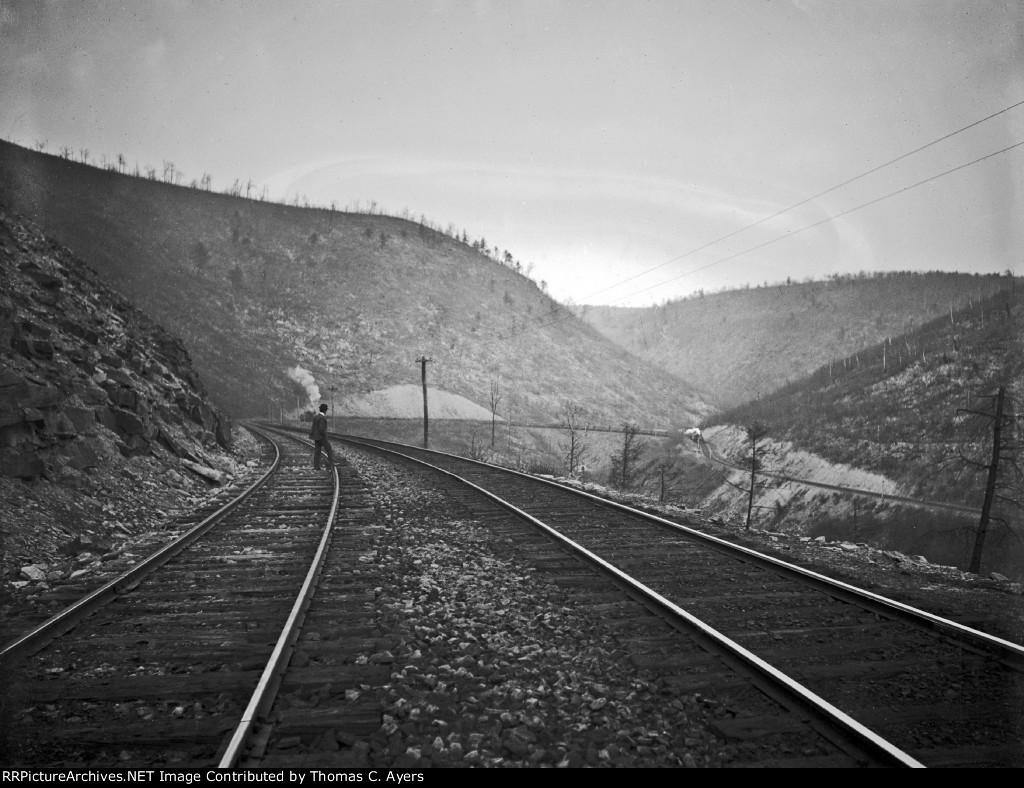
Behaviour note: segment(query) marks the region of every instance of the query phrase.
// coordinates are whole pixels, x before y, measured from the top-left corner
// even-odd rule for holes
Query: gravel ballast
[[[366,531],[367,549],[354,570],[374,599],[375,635],[355,661],[387,666],[389,679],[345,692],[344,696],[381,712],[380,729],[354,737],[342,731],[317,741],[295,736],[269,753],[268,765],[408,767],[449,766],[711,766],[821,763],[831,757],[828,743],[778,733],[747,740],[722,735],[729,722],[768,715],[769,701],[752,689],[694,690],[692,681],[680,683],[656,668],[663,654],[693,655],[697,649],[663,625],[641,620],[622,625],[623,596],[591,586],[565,587],[530,565],[528,548],[489,521],[481,522],[419,474],[358,452],[344,454],[364,479],[374,504],[374,526]],[[768,532],[737,531],[703,522],[704,529],[912,604],[1020,640],[1021,594],[1017,584],[975,576],[857,545],[807,541]],[[32,600],[42,583],[21,586],[9,612]],[[167,538],[157,520],[152,534]]]
[[[371,488],[379,525],[358,571],[374,587],[379,636],[356,661],[391,663],[390,681],[376,686],[364,685],[348,698],[361,704],[378,703],[383,712],[381,730],[361,741],[342,735],[283,741],[288,749],[269,752],[268,765],[408,767],[450,766],[529,767],[629,766],[666,767],[722,766],[734,763],[822,757],[833,750],[827,741],[773,734],[753,742],[729,743],[715,732],[716,721],[777,712],[773,703],[740,681],[728,696],[682,688],[650,658],[661,647],[689,657],[702,665],[709,655],[615,590],[567,589],[549,580],[516,554],[523,549],[551,549],[543,537],[525,532],[525,544],[469,517],[454,500],[415,473],[359,453],[345,454]]]

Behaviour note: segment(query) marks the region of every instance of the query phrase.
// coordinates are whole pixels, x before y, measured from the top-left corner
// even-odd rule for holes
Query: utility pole
[[[756,482],[755,477],[759,465],[757,457],[757,441],[767,435],[768,431],[766,426],[758,422],[754,422],[746,427],[747,437],[751,444],[750,475],[750,486],[746,519],[745,527],[748,531],[750,529]]]
[[[423,355],[415,361],[421,365],[421,374],[423,397],[423,422],[424,436],[423,440],[424,448],[429,448],[428,413],[427,379],[426,372],[426,364],[433,361]]]
[[[337,389],[337,386],[332,384],[330,387],[331,397],[331,427],[332,431],[336,430],[335,411],[335,393]]]
[[[995,416],[993,423],[993,438],[991,463],[988,467],[988,475],[984,500],[970,565],[968,571],[975,574],[980,573],[981,558],[992,507],[997,481],[1001,447],[1000,443],[1005,393],[1005,388],[1000,387],[996,396]]]

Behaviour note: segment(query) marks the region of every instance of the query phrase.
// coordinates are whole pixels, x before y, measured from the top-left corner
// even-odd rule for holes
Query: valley
[[[927,273],[846,276],[707,294],[644,309],[560,306],[514,259],[424,220],[281,205],[134,177],[0,142],[3,203],[38,223],[38,231],[65,245],[126,298],[182,338],[216,409],[230,416],[299,423],[323,400],[337,428],[421,444],[423,400],[418,359],[426,358],[432,447],[539,473],[565,476],[705,512],[707,516],[743,525],[750,491],[744,492],[745,426],[765,423],[769,462],[751,512],[754,525],[797,534],[871,532],[877,544],[898,531],[900,547],[952,565],[965,565],[985,486],[973,466],[954,457],[983,458],[991,430],[961,414],[1003,384],[1014,399],[1021,393],[1021,314],[1014,277]],[[992,570],[1019,577],[1012,506],[997,506]],[[700,425],[732,469],[697,456],[682,431]],[[935,528],[900,504],[899,497],[934,503]],[[866,501],[842,488],[875,491],[879,498]]]

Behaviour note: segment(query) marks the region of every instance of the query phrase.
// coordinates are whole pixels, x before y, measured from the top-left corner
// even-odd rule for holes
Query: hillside
[[[141,498],[154,508],[165,509],[197,500],[213,485],[226,481],[237,465],[229,452],[230,426],[211,405],[182,343],[102,284],[96,274],[68,251],[45,238],[36,228],[0,206],[0,510],[4,513],[0,539],[0,568],[17,576],[24,566],[37,567],[27,579],[43,581],[60,570],[54,562],[57,550],[71,543],[70,554],[112,550],[116,540],[132,535]],[[82,572],[88,562],[65,557],[64,570]]]
[[[713,409],[680,379],[637,360],[560,307],[531,280],[459,240],[412,221],[382,215],[354,214],[265,203],[111,172],[0,142],[1,199],[31,218],[94,267],[132,301],[182,337],[217,403],[236,416],[260,416],[304,406],[309,393],[287,375],[296,365],[310,372],[322,398],[356,399],[389,387],[420,382],[419,357],[427,356],[429,385],[488,408],[493,385],[501,393],[502,409],[518,418],[550,422],[565,398],[584,405],[592,418],[614,423],[630,420],[652,427],[704,419]]]
[[[927,556],[930,560],[967,568],[974,542],[984,491],[992,449],[992,422],[982,414],[993,414],[993,395],[1002,387],[1006,395],[998,494],[1024,503],[1024,478],[1020,473],[1020,433],[1013,423],[1024,394],[1024,309],[1015,290],[1005,290],[910,332],[820,367],[813,374],[778,391],[710,418],[703,433],[714,453],[741,467],[748,462],[749,446],[743,426],[760,422],[768,428],[759,448],[763,470],[834,487],[809,486],[762,476],[755,494],[753,520],[757,527],[809,536],[824,536]],[[656,471],[665,470],[671,500],[702,508],[704,513],[741,526],[746,517],[749,472],[725,470],[707,461],[692,442],[676,433],[651,450],[642,487],[651,495],[659,488]],[[1024,577],[1024,510],[1004,499],[996,499],[982,566],[1020,580]],[[968,514],[934,506],[912,506],[893,500],[893,495],[969,508]],[[850,495],[833,487],[855,488],[875,495]]]
[[[1005,386],[1009,403],[1020,403],[1024,392],[1024,309],[1015,290],[1006,290],[953,314],[931,321],[918,329],[822,366],[807,378],[712,419],[714,423],[748,424],[758,421],[768,425],[772,438],[790,441],[831,460],[882,473],[897,480],[910,496],[980,506],[983,486],[976,471],[959,459],[961,455],[986,463],[991,449],[991,424],[983,418],[960,413],[961,409],[992,411],[992,395]],[[1004,432],[1007,442],[1015,441],[1012,431]]]
[[[896,337],[944,314],[963,308],[1008,286],[1008,277],[935,272],[923,274],[903,273],[838,277],[818,282],[791,283],[696,296],[648,308],[590,306],[579,309],[582,318],[618,345],[697,386],[711,402],[726,409],[766,394],[810,374],[831,359],[840,359],[888,338]]]

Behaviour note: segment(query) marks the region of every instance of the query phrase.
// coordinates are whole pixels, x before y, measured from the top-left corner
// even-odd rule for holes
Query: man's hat
[[[319,410],[322,412],[326,412],[328,409],[328,405],[324,403],[320,405]]]

